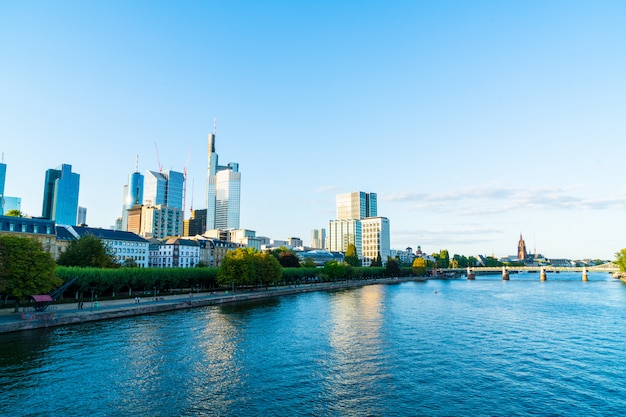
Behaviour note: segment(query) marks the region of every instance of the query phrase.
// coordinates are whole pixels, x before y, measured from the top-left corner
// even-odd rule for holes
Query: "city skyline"
[[[626,39],[626,5],[620,2],[532,1],[516,4],[489,1],[287,4],[270,1],[259,4],[207,4],[79,3],[63,2],[0,3],[0,148],[7,166],[4,195],[21,198],[21,211],[36,217],[41,213],[42,178],[48,168],[62,162],[81,174],[79,206],[87,208],[87,225],[110,228],[120,216],[122,187],[138,164],[139,172],[187,169],[187,209],[203,209],[206,190],[206,137],[217,117],[220,154],[239,162],[246,173],[241,185],[241,227],[281,240],[295,235],[306,240],[314,229],[326,228],[335,215],[335,195],[358,189],[377,192],[378,211],[390,219],[391,248],[420,247],[428,253],[515,255],[520,232],[532,250],[554,258],[611,258],[626,245],[626,192],[622,187],[621,156],[625,153],[626,59],[620,52]]]

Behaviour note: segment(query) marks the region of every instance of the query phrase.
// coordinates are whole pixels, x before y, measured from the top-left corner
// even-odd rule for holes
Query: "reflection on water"
[[[356,291],[345,291],[336,295],[331,302],[331,314],[332,326],[329,336],[330,351],[327,360],[323,363],[326,369],[324,383],[328,398],[327,409],[341,416],[371,414],[381,405],[376,400],[381,390],[388,389],[390,375],[386,368],[389,359],[385,354],[385,343],[381,336],[382,316],[382,299],[386,286],[369,286]]]
[[[591,274],[589,282],[581,282],[579,275],[560,274],[545,282],[527,279],[528,275],[505,282],[496,277],[467,280],[412,282],[396,285],[376,285],[350,290],[302,294],[243,304],[211,307],[45,330],[0,335],[0,415],[181,416],[298,416],[486,415],[619,415],[625,408],[626,285],[603,274]]]

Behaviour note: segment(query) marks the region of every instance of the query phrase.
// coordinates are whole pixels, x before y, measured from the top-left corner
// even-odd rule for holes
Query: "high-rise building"
[[[6,175],[6,166],[7,165],[2,162],[0,162],[0,215],[3,215],[5,211],[4,210],[4,194]]]
[[[143,203],[143,198],[144,176],[136,171],[129,175],[128,184],[124,186],[123,205],[122,221],[121,230],[125,231],[128,230],[128,218],[129,210],[136,205],[139,205]]]
[[[146,171],[143,180],[143,204],[161,205],[182,210],[183,206],[184,173],[169,170],[164,172]]]
[[[311,237],[311,248],[314,249],[325,249],[326,231],[323,227],[322,229],[316,229],[312,230]]]
[[[85,226],[87,223],[86,219],[87,215],[87,208],[79,206],[78,208],[77,221],[77,225],[81,226]]]
[[[377,197],[376,193],[356,192],[351,192],[353,193],[340,194],[336,196],[337,210],[337,219],[360,219],[377,216]]]
[[[337,195],[336,199],[337,207],[337,219],[329,222],[328,246],[329,251],[346,252],[349,244],[354,244],[359,258],[364,266],[369,266],[380,255],[384,264],[390,253],[390,242],[389,219],[377,216],[377,193],[353,192]]]
[[[78,202],[80,179],[80,175],[72,172],[72,166],[68,164],[63,164],[56,169],[50,169],[46,171],[42,212],[42,219],[54,220],[57,224],[68,225],[72,226],[76,225],[78,210]]]
[[[215,132],[208,135],[208,161],[207,184],[207,219],[206,226],[207,230],[220,229],[239,229],[240,213],[240,198],[241,176],[238,163],[231,162],[224,166],[218,165],[218,156],[215,150]]]

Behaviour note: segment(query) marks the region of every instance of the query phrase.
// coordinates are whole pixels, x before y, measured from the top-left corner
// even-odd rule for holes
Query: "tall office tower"
[[[340,194],[336,196],[337,210],[337,219],[360,219],[377,216],[377,197],[376,193],[352,192],[353,193]]]
[[[122,221],[121,230],[126,231],[128,230],[128,218],[129,210],[136,205],[139,205],[143,203],[143,198],[144,176],[136,171],[129,175],[128,184],[124,186],[123,205]]]
[[[241,176],[238,163],[231,162],[224,166],[218,165],[218,156],[215,150],[215,132],[208,135],[208,161],[207,184],[207,219],[206,226],[207,230],[222,229],[239,229],[240,213],[240,198]]]
[[[326,231],[323,227],[322,229],[313,229],[311,235],[311,248],[314,249],[325,249]]]
[[[3,215],[5,211],[4,210],[4,194],[6,175],[6,166],[7,165],[2,162],[0,162],[0,215]]]
[[[80,175],[71,171],[72,167],[68,164],[63,164],[56,169],[50,169],[46,171],[42,212],[42,218],[55,221],[58,224],[74,226],[77,220],[79,188],[80,182]]]
[[[79,206],[78,208],[77,221],[77,225],[85,225],[87,224],[86,220],[87,212],[87,208]]]
[[[143,204],[161,205],[182,210],[183,204],[184,174],[179,172],[169,170],[164,172],[146,171],[143,180]]]

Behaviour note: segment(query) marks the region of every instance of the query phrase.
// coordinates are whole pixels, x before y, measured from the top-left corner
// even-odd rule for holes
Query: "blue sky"
[[[208,135],[217,117],[217,150],[221,163],[239,162],[242,175],[241,226],[278,240],[298,235],[309,245],[311,229],[325,227],[335,216],[335,194],[354,191],[377,192],[380,215],[390,218],[392,248],[420,247],[430,254],[446,248],[452,253],[513,255],[521,232],[528,246],[549,257],[609,258],[626,245],[624,162],[626,151],[626,3],[622,1],[327,1],[305,2],[273,1],[0,1],[0,148],[7,166],[6,195],[22,197],[22,211],[40,216],[45,170],[68,162],[81,177],[80,205],[88,208],[88,225],[109,228],[121,214],[122,190],[139,154],[139,170],[157,170],[156,142],[163,168],[182,171],[189,156],[187,207],[204,208]]]

